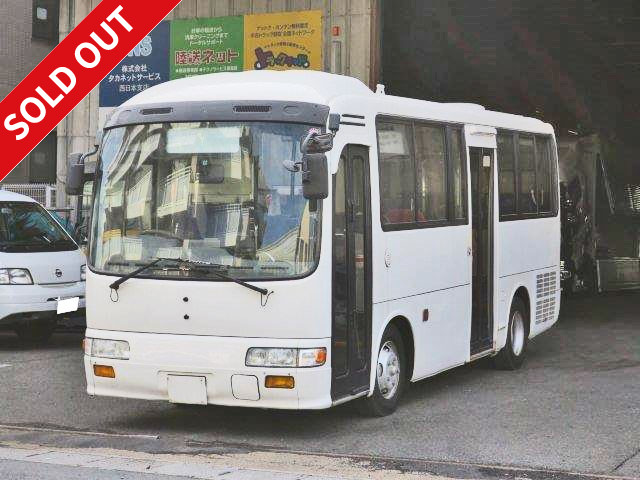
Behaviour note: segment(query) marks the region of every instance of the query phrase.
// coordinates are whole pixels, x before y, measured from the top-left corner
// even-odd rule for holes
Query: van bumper
[[[117,360],[84,355],[84,361],[88,395],[171,401],[168,389],[169,375],[204,377],[206,386],[206,404],[281,409],[323,409],[331,406],[331,361],[329,353],[324,366],[305,368],[269,368],[244,366],[247,348],[256,347],[311,348],[325,347],[330,353],[330,339],[291,339],[247,338],[137,333],[87,329],[86,337],[128,341],[130,348],[130,358],[126,360]],[[266,375],[294,376],[295,385],[293,389],[265,388]],[[116,378],[95,377],[93,365],[113,366]],[[237,386],[248,384],[255,386],[255,396],[243,390]]]
[[[50,319],[56,316],[58,298],[80,297],[79,306],[79,312],[85,308],[85,282],[75,282],[66,284],[54,285],[0,285],[0,326],[11,326],[26,321],[31,321],[45,319]]]

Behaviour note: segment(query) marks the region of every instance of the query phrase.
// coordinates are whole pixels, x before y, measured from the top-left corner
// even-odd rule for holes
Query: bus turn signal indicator
[[[294,377],[290,376],[276,376],[270,375],[265,377],[265,388],[276,388],[293,389],[295,385]]]
[[[111,378],[115,378],[115,372],[112,366],[99,365],[95,364],[94,363],[93,368],[95,376],[100,377]]]

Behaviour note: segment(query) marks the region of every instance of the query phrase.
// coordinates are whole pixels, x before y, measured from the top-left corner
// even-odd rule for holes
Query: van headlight
[[[252,367],[311,367],[324,365],[327,355],[326,348],[308,348],[303,349],[293,348],[250,348],[247,352],[244,365]]]
[[[81,281],[86,281],[86,264],[83,264],[80,268],[80,277]]]
[[[127,341],[90,338],[85,338],[84,345],[85,353],[89,353],[93,357],[128,360],[129,359],[130,351],[129,343]]]
[[[2,268],[0,271],[0,285],[33,285],[33,280],[30,273],[27,269],[14,268]]]

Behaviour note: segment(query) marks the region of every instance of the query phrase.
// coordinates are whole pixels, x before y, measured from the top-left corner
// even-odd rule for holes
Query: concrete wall
[[[289,11],[312,10],[323,10],[324,46],[324,70],[356,77],[368,84],[375,83],[377,57],[372,56],[371,45],[372,36],[377,39],[375,25],[378,0],[183,0],[166,19],[199,18]],[[99,126],[98,105],[98,89],[96,88],[58,127],[58,179],[66,178],[66,158],[68,153],[87,151],[93,143],[93,139]],[[99,0],[61,0],[60,11],[60,33],[61,39],[96,6]],[[59,181],[58,190],[58,205],[65,205],[64,182]],[[332,36],[333,27],[339,27],[340,36]]]
[[[19,82],[52,50],[52,46],[45,42],[32,39],[32,2],[28,0],[0,0],[0,100],[4,99]],[[3,183],[28,183],[28,163],[26,159],[12,171]]]

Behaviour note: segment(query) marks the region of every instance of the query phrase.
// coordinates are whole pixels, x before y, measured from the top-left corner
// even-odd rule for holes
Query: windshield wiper
[[[219,278],[236,283],[244,287],[260,293],[262,295],[269,295],[268,289],[261,288],[217,270],[225,268],[225,265],[220,264],[194,261],[183,259],[159,257],[113,282],[109,287],[113,290],[118,290],[121,284],[150,268],[162,261],[170,261],[189,266],[195,269],[206,270],[206,272],[211,273]]]
[[[222,272],[221,270],[225,268],[226,266],[222,264],[195,261],[183,259],[165,259],[168,260],[173,260],[185,265],[192,267],[197,270],[198,269],[205,270],[201,267],[206,267],[206,272],[211,273],[219,278],[236,283],[244,287],[260,293],[262,295],[267,295],[270,293],[267,289],[256,286]]]
[[[152,261],[135,270],[120,278],[108,286],[111,289],[117,291],[122,283],[126,282],[129,279],[134,277],[138,275],[144,271],[152,267],[162,261],[167,260],[171,260],[164,258],[157,258]]]

